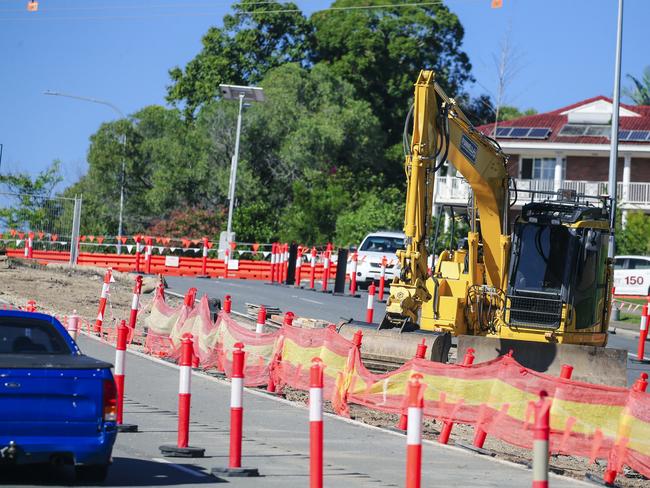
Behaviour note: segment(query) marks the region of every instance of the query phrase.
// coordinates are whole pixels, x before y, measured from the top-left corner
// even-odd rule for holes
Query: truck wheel
[[[76,466],[76,477],[77,481],[86,482],[96,483],[103,482],[106,478],[108,474],[109,465],[108,464],[104,465],[98,465]]]

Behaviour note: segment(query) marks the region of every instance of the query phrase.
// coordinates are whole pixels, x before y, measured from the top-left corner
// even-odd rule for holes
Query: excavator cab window
[[[571,261],[568,257],[571,235],[568,229],[561,225],[540,225],[532,223],[517,224],[515,231],[517,235],[517,256],[512,270],[510,286],[517,290],[546,293],[561,295],[564,286],[568,285],[570,275]]]

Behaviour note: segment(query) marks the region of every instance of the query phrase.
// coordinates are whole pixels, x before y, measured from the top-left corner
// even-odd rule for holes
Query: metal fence
[[[71,252],[70,261],[72,265],[77,262],[79,231],[82,198],[51,197],[35,194],[0,192],[0,232],[2,236],[1,241],[8,247],[20,247],[27,233],[33,232],[35,236],[33,246],[34,250],[50,250]]]

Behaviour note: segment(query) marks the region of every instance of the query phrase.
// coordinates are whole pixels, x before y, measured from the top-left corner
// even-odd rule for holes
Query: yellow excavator
[[[557,375],[563,363],[574,366],[574,378],[592,382],[625,386],[627,351],[607,348],[612,279],[612,267],[607,255],[609,234],[612,228],[611,203],[607,197],[592,197],[565,190],[554,192],[529,192],[521,209],[511,225],[512,207],[517,198],[524,198],[524,192],[516,190],[508,172],[508,158],[496,142],[473,127],[454,99],[448,97],[436,82],[434,72],[422,70],[415,85],[411,144],[406,147],[405,168],[407,183],[405,222],[405,249],[397,251],[401,272],[391,283],[385,316],[376,331],[364,333],[364,348],[375,351],[377,358],[384,354],[407,354],[423,337],[429,345],[432,359],[446,361],[453,336],[458,338],[458,357],[462,358],[468,348],[474,348],[477,362],[511,352],[526,367]],[[472,192],[466,214],[470,230],[460,246],[443,250],[430,271],[427,264],[431,246],[432,214],[435,174],[447,162],[451,163],[467,182]],[[343,333],[351,333],[353,325],[349,325]]]

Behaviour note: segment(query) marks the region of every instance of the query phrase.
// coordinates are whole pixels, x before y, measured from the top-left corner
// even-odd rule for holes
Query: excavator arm
[[[391,283],[386,317],[380,327],[404,326],[408,323],[416,324],[422,304],[432,300],[427,263],[429,231],[433,201],[435,174],[447,158],[466,179],[473,192],[471,231],[469,235],[469,272],[471,284],[486,283],[490,286],[503,289],[507,279],[509,240],[507,233],[508,181],[507,158],[496,143],[476,130],[453,99],[449,98],[435,81],[435,72],[422,70],[415,85],[412,139],[405,161],[407,188],[404,229],[406,236],[405,249],[397,252],[402,274]],[[479,275],[479,242],[482,246],[482,258],[485,277]],[[478,211],[480,227],[476,217]]]

